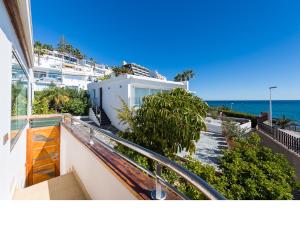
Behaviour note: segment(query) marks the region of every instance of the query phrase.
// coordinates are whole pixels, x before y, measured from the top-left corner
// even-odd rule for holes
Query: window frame
[[[27,79],[27,100],[26,119],[23,126],[19,129],[13,140],[12,141],[11,134],[11,123],[12,119],[10,119],[10,130],[9,134],[10,138],[10,153],[13,150],[15,145],[18,141],[25,128],[28,124],[29,120],[28,117],[29,109],[28,104],[29,106],[29,102],[28,100],[30,96],[29,93],[29,83],[30,85],[29,78],[29,74],[26,68],[22,62],[21,58],[14,47],[12,47],[12,54],[11,59],[12,60],[12,57],[14,56],[22,69]],[[13,109],[11,107],[10,112],[10,118],[12,115],[12,111]],[[12,81],[12,73],[13,71],[11,70],[11,73],[10,75]],[[11,61],[11,68],[12,69],[13,64],[13,62]],[[12,100],[12,93],[10,93],[11,95],[11,102]],[[11,85],[12,87],[12,82]]]

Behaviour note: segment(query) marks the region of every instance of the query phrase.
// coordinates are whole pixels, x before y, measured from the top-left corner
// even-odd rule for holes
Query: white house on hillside
[[[120,97],[127,103],[130,108],[135,107],[133,106],[139,107],[142,103],[143,97],[149,95],[164,91],[171,90],[175,88],[182,88],[188,90],[188,82],[177,82],[164,80],[143,76],[139,76],[133,75],[125,74],[117,77],[113,77],[107,80],[95,82],[88,84],[88,90],[93,106],[98,107],[104,111],[109,118],[112,124],[122,131],[125,127],[119,123],[119,121],[116,109],[122,108]]]
[[[75,57],[65,53],[63,54],[57,51],[44,50],[44,54],[39,57],[36,53],[34,56],[34,79],[35,77],[34,90],[37,91],[42,90],[48,87],[52,84],[54,84],[59,87],[67,87],[87,90],[87,84],[95,80],[100,77],[112,73],[112,70],[107,66],[103,64],[98,64],[84,59],[80,60]]]

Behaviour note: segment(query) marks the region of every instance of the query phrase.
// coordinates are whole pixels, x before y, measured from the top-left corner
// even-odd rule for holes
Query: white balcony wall
[[[91,199],[98,200],[133,200],[137,199],[121,181],[113,174],[111,170],[84,145],[79,141],[65,128],[61,125],[61,144],[60,163],[61,175],[65,174],[71,171],[75,171],[78,176]]]
[[[62,77],[62,84],[65,86],[74,87],[76,87],[87,90],[87,81],[88,77],[87,76],[83,76],[68,74],[63,74]]]

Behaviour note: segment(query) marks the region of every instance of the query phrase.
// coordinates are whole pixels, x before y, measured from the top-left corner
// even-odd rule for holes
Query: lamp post
[[[269,124],[272,130],[272,89],[274,89],[278,87],[276,86],[271,86],[270,88],[269,86],[270,96],[269,109],[270,107],[269,111],[270,109],[269,114]]]

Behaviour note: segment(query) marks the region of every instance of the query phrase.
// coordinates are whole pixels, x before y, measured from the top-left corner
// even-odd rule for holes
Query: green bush
[[[243,129],[239,127],[239,125],[234,122],[230,121],[222,121],[222,131],[224,136],[230,140],[233,140],[234,138],[238,138],[240,139],[245,137],[247,133],[247,129]]]
[[[293,199],[292,193],[297,187],[295,174],[295,170],[283,156],[279,154],[274,154],[270,149],[260,145],[260,138],[256,133],[250,136],[242,139],[235,139],[234,148],[224,150],[224,156],[220,159],[219,168],[221,172],[216,172],[213,166],[205,165],[195,159],[188,157],[184,161],[176,159],[176,162],[203,179],[211,185],[228,199],[237,200],[241,199],[250,200],[274,200]],[[162,177],[179,190],[191,199],[206,199],[204,195],[193,186],[188,183],[174,172],[166,168],[163,168]],[[151,171],[153,171],[153,162],[145,157],[127,148],[124,147],[119,150],[128,157],[132,159]]]
[[[260,137],[254,133],[246,139],[237,139],[232,149],[224,151],[224,155],[220,161],[220,168],[222,172],[222,184],[225,184],[223,195],[230,199],[293,199],[292,191],[296,188],[296,178],[294,169],[282,155],[273,153],[271,149],[264,147],[260,144]]]
[[[219,114],[218,111],[214,110],[212,111],[210,111],[210,115],[213,119],[217,119]]]
[[[34,93],[33,112],[35,114],[41,114],[64,113],[69,113],[73,115],[87,115],[89,106],[88,101],[88,96],[87,91],[68,88],[59,88],[51,85],[51,87],[42,91],[37,91]]]
[[[250,119],[251,120],[251,124],[252,128],[255,128],[257,124],[257,116],[251,114],[239,112],[230,111],[226,110],[222,110],[223,115],[225,115],[229,117],[233,117],[240,118]]]

